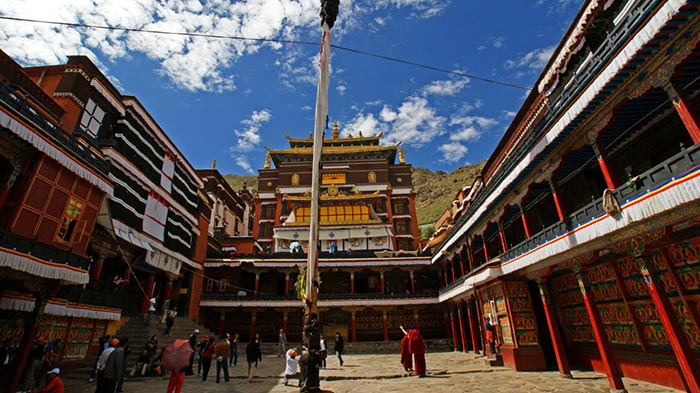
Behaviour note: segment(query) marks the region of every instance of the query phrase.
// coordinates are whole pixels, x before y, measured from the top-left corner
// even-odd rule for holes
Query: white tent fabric
[[[89,276],[88,271],[60,263],[54,263],[37,258],[27,254],[22,253],[9,249],[0,247],[0,267],[6,267],[15,270],[50,279],[62,280],[74,284],[85,284],[89,282]]]

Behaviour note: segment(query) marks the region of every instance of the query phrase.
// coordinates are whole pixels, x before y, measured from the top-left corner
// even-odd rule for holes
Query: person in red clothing
[[[419,378],[426,377],[426,367],[425,356],[426,348],[425,343],[420,333],[417,329],[412,329],[408,331],[409,343],[409,352],[413,355],[414,359],[415,373]]]
[[[60,370],[59,368],[55,368],[47,372],[50,379],[49,383],[44,387],[40,389],[36,390],[36,392],[43,393],[64,393],[64,386],[62,380],[59,378]]]
[[[173,370],[171,373],[166,391],[166,393],[180,393],[184,384],[185,378],[185,371],[186,367],[178,371]]]
[[[400,361],[405,371],[412,371],[413,367],[412,357],[409,351],[409,336],[405,329],[401,325],[400,327],[404,335],[400,343]]]

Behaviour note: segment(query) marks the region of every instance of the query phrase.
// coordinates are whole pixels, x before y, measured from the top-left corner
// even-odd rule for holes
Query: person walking
[[[201,342],[197,344],[197,351],[195,354],[195,360],[197,363],[197,373],[198,377],[201,373],[203,364],[203,353],[207,346],[208,346],[209,340],[209,336],[205,335],[204,335]]]
[[[340,332],[336,330],[336,336],[334,346],[334,352],[335,352],[339,362],[339,366],[343,366],[343,363],[342,354],[344,350],[344,340]]]
[[[104,372],[106,365],[107,361],[112,353],[118,345],[118,341],[115,337],[107,342],[108,347],[102,351],[102,353],[95,366],[96,372],[96,388],[95,393],[107,393],[105,383]]]
[[[229,382],[229,376],[227,363],[229,355],[229,345],[226,339],[225,335],[222,335],[219,340],[214,349],[214,355],[216,358],[217,364],[216,379],[216,383],[220,383],[220,375],[223,368],[224,378],[225,382]]]
[[[16,350],[14,346],[14,340],[9,337],[3,340],[2,348],[0,346],[0,384],[4,383],[7,375],[13,362]]]
[[[203,366],[202,375],[202,381],[206,381],[210,370],[215,348],[214,341],[215,341],[214,337],[210,337],[208,342],[202,354],[202,368]]]
[[[123,376],[126,366],[126,352],[125,347],[127,343],[128,339],[125,338],[118,342],[117,348],[113,351],[112,351],[107,360],[104,370],[104,381],[105,393],[112,393],[117,391],[117,384]]]
[[[157,297],[153,296],[155,297],[150,298],[149,301],[149,306],[146,319],[144,324],[146,327],[150,327],[150,323],[153,316],[156,312]]]
[[[261,349],[260,346],[259,341],[256,340],[256,336],[252,336],[250,341],[246,347],[246,356],[248,364],[248,380],[251,384],[254,377],[254,373],[258,365],[258,361],[262,361]]]
[[[239,335],[236,333],[234,333],[233,337],[229,338],[230,348],[229,366],[235,366],[237,365],[238,355],[238,346],[240,339]]]
[[[185,378],[185,366],[179,370],[172,370],[166,390],[166,393],[180,393],[184,384]]]
[[[44,338],[38,335],[30,351],[28,365],[26,370],[24,379],[25,381],[24,386],[24,390],[31,391],[36,388],[38,382],[35,377],[38,368],[40,368],[42,363],[45,351]]]
[[[189,344],[193,352],[190,356],[189,364],[185,372],[186,375],[193,375],[194,373],[193,369],[194,359],[194,355],[197,351],[197,342],[199,333],[200,333],[199,329],[194,329],[193,333],[189,337]]]
[[[411,354],[413,354],[415,370],[415,374],[420,378],[426,377],[426,365],[425,356],[426,348],[425,343],[421,334],[418,329],[412,329],[408,331],[409,343],[409,350]]]
[[[320,338],[319,342],[320,346],[320,367],[322,368],[326,368],[327,351],[327,347],[325,338],[324,338],[323,334],[320,334]]]
[[[410,341],[408,333],[401,325],[400,328],[403,333],[404,333],[404,337],[402,339],[400,343],[400,361],[405,371],[409,372],[413,371],[413,367],[412,356],[409,350],[409,341]]]
[[[287,339],[283,329],[279,329],[278,342],[278,357],[280,357],[285,356],[285,355],[287,351]]]
[[[177,306],[173,306],[173,308],[167,311],[165,323],[165,336],[168,338],[173,327],[175,322],[175,318],[177,317]]]

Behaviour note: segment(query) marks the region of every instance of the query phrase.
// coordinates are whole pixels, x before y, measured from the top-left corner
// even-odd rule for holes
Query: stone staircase
[[[128,337],[131,351],[127,359],[127,365],[128,371],[135,364],[138,357],[151,336],[155,334],[158,338],[158,350],[169,345],[177,339],[182,339],[187,340],[195,329],[199,329],[200,331],[198,342],[200,342],[203,336],[216,337],[214,333],[202,327],[195,322],[184,317],[177,317],[168,337],[165,336],[165,325],[153,318],[149,327],[144,326],[144,318],[136,316],[130,319],[130,321],[121,327],[115,336],[119,339]]]

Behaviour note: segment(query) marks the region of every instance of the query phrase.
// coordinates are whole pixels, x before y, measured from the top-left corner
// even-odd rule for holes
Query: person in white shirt
[[[289,378],[295,378],[300,380],[298,386],[301,386],[301,379],[298,370],[298,362],[297,353],[295,349],[291,349],[286,352],[286,365],[284,379],[284,385],[287,386]]]
[[[153,316],[156,312],[157,297],[152,297],[149,301],[149,307],[147,316],[145,322],[145,326],[148,327],[150,326],[150,322]]]
[[[322,368],[326,368],[327,350],[326,341],[322,333],[320,336],[320,352],[321,360],[320,367]]]

